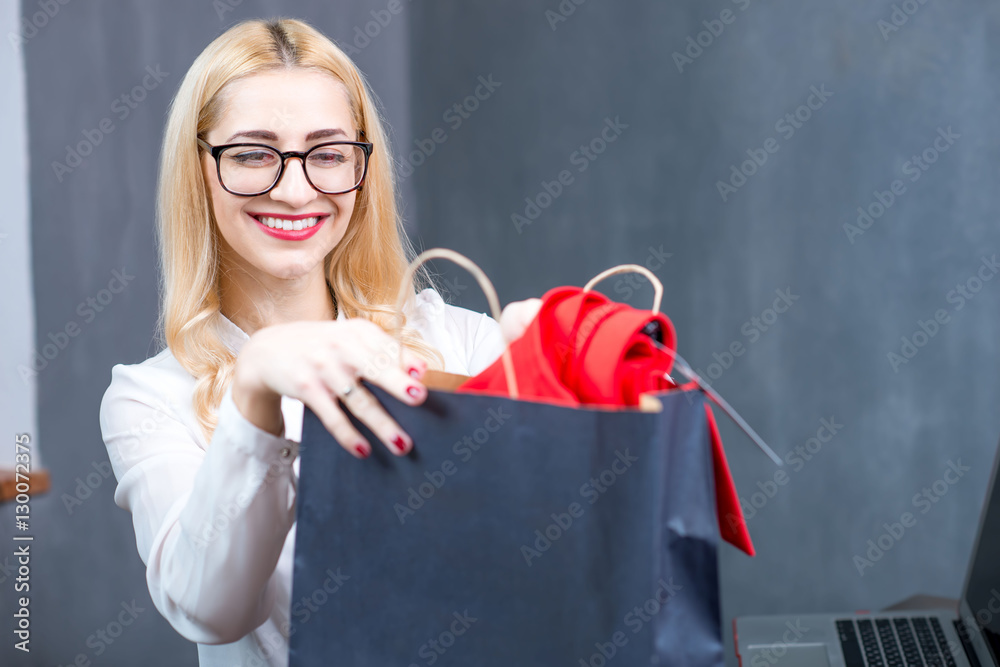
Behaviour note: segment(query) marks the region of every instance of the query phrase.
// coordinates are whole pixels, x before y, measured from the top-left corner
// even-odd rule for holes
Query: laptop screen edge
[[[999,491],[996,487],[998,468],[1000,464],[1000,444],[998,444],[985,494],[982,502],[975,536],[965,573],[959,604],[959,621],[963,623],[977,656],[984,665],[991,665],[998,667],[976,620],[975,614],[969,602],[969,589],[981,544],[985,524],[993,495]]]

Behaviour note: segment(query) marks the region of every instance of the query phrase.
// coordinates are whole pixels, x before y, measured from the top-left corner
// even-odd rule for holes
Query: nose
[[[283,201],[293,208],[299,208],[309,203],[317,198],[319,194],[309,183],[305,175],[304,164],[300,158],[290,158],[286,162],[284,171],[275,187],[268,193],[271,198],[278,201]]]

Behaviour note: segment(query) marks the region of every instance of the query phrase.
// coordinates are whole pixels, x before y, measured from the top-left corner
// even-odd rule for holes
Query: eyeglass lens
[[[281,158],[278,152],[261,146],[234,146],[220,153],[219,170],[223,185],[232,192],[243,194],[256,194],[267,190],[276,182],[281,166]],[[317,189],[329,193],[337,193],[349,191],[359,184],[364,174],[366,156],[362,147],[351,145],[330,145],[318,147],[310,152],[304,161],[307,177]]]

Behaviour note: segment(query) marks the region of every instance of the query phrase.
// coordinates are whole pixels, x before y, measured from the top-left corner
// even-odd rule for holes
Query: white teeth
[[[314,217],[296,220],[295,221],[262,216],[258,218],[261,223],[271,228],[287,230],[299,230],[314,227],[318,222],[320,217]]]

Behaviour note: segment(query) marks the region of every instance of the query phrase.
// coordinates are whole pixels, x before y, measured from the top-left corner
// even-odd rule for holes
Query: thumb
[[[538,298],[532,298],[526,300],[511,302],[503,309],[500,318],[501,329],[505,340],[509,343],[521,337],[527,328],[537,315],[542,305],[542,300]]]

